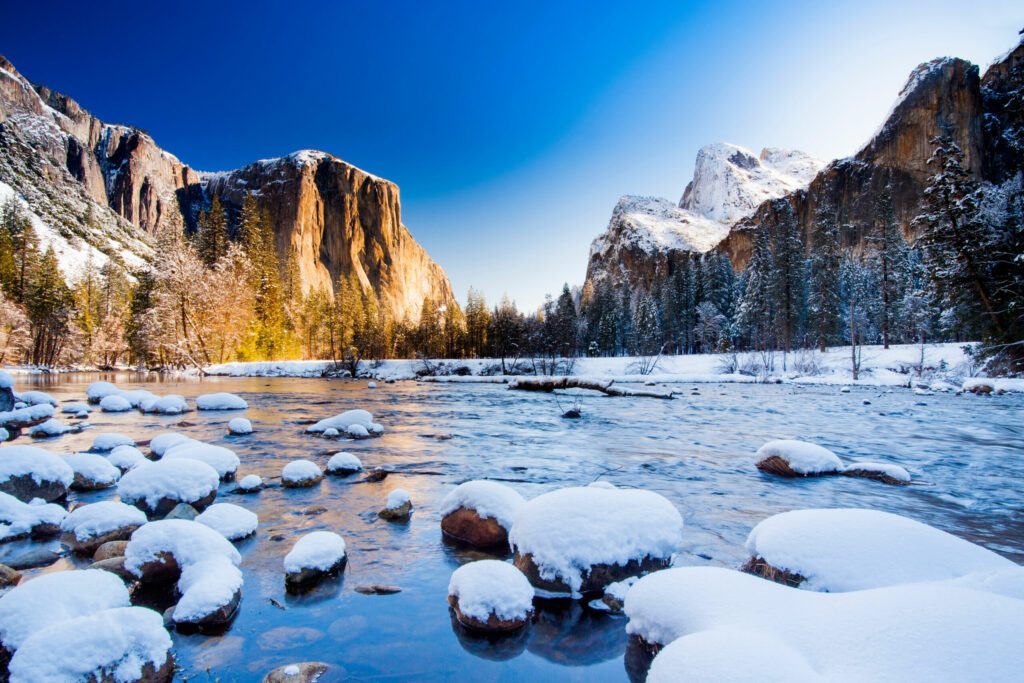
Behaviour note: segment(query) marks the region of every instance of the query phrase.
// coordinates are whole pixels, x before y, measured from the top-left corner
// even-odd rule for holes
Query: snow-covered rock
[[[326,467],[326,473],[334,475],[345,476],[357,473],[363,471],[363,466],[359,458],[352,453],[344,452],[338,452],[331,456]]]
[[[508,539],[515,553],[515,564],[539,590],[563,594],[584,594],[602,590],[606,585],[622,579],[666,566],[682,540],[683,519],[677,509],[663,496],[643,490],[575,487],[557,490],[534,498],[521,507],[515,517]]]
[[[111,451],[115,448],[122,445],[135,446],[135,439],[119,433],[102,433],[97,435],[94,439],[90,450],[94,452],[104,452]]]
[[[118,484],[118,493],[122,501],[140,508],[150,516],[164,516],[180,503],[186,503],[199,510],[205,509],[215,499],[220,478],[218,472],[202,461],[182,458],[182,459],[163,460],[135,468],[124,474]]]
[[[505,633],[519,629],[528,623],[533,612],[534,589],[524,574],[510,564],[496,560],[481,560],[464,564],[453,572],[448,588],[448,600],[460,624],[470,629],[490,633]]]
[[[158,458],[162,458],[168,449],[183,443],[196,441],[182,434],[171,432],[166,432],[158,435],[151,440],[149,447],[152,453]]]
[[[221,410],[243,410],[248,407],[247,402],[243,399],[235,394],[223,392],[200,395],[196,400],[196,405],[198,409],[202,411]]]
[[[27,406],[16,403],[12,410],[0,412],[0,426],[15,432],[20,429],[38,424],[54,416],[54,407],[48,404],[43,404],[32,406]]]
[[[256,514],[240,506],[227,503],[215,503],[209,507],[195,518],[195,521],[211,528],[220,533],[230,541],[236,541],[254,534],[258,526],[258,518]]]
[[[978,394],[991,394],[996,389],[995,381],[988,378],[969,378],[962,383],[961,390],[967,392]]]
[[[229,421],[228,428],[229,433],[235,435],[245,435],[253,433],[253,427],[251,421],[246,418],[238,417]]]
[[[61,523],[68,513],[59,505],[36,502],[26,503],[6,493],[0,493],[0,543],[27,537],[39,538],[56,535],[59,531]]]
[[[56,418],[51,418],[41,423],[33,426],[28,431],[29,436],[39,439],[56,437],[68,433],[76,433],[82,431],[83,427],[81,424],[70,425]]]
[[[717,567],[684,567],[652,573],[636,583],[626,596],[627,632],[656,647],[719,629],[744,629],[761,635],[748,652],[745,639],[726,636],[703,641],[688,652],[705,651],[695,657],[693,671],[682,657],[670,656],[672,678],[658,665],[656,680],[691,680],[689,674],[699,674],[697,680],[738,680],[728,677],[743,669],[735,660],[744,657],[765,657],[766,637],[784,644],[778,659],[766,658],[767,680],[777,680],[786,669],[792,669],[797,680],[810,669],[821,676],[820,680],[866,681],[1015,680],[1024,664],[1024,655],[1015,638],[1006,636],[1024,630],[1024,612],[1020,600],[953,586],[945,582],[920,583],[844,593],[820,593],[793,589],[736,571]],[[802,659],[806,666],[794,665]]]
[[[284,567],[286,574],[286,586],[291,590],[301,590],[330,575],[336,574],[343,569],[346,561],[346,544],[340,535],[326,531],[313,531],[301,537],[284,559]]]
[[[237,566],[242,559],[229,541],[215,530],[193,521],[175,519],[149,522],[133,533],[125,552],[125,569],[143,582],[160,584],[175,580],[181,597],[172,615],[176,624],[202,627],[224,624],[234,618],[241,595],[242,575]]]
[[[345,434],[349,437],[355,439],[361,439],[368,438],[370,435],[369,429],[361,424],[350,424],[345,430]]]
[[[410,494],[405,489],[395,488],[390,491],[387,497],[385,506],[378,514],[381,518],[393,521],[407,520],[411,516],[412,506]]]
[[[99,403],[101,410],[105,412],[126,412],[131,410],[132,406],[129,400],[120,394],[111,394],[103,398]]]
[[[78,507],[66,516],[60,525],[63,540],[74,552],[85,555],[92,555],[98,547],[109,541],[127,540],[135,530],[147,522],[145,513],[133,506],[114,501],[101,501]]]
[[[82,491],[87,491],[110,488],[118,482],[121,476],[121,471],[104,457],[93,453],[74,453],[63,457],[74,472],[74,478],[70,488]]]
[[[846,476],[873,479],[885,483],[901,485],[910,483],[911,477],[907,470],[901,466],[890,463],[858,461],[845,466],[841,473]]]
[[[36,497],[48,502],[63,499],[74,479],[74,469],[61,457],[41,448],[20,445],[0,447],[0,491],[14,496],[27,503]]]
[[[120,445],[112,449],[107,458],[108,462],[116,467],[123,473],[144,462],[148,462],[142,452],[134,446],[128,445]]]
[[[102,399],[108,396],[120,394],[121,390],[111,383],[104,381],[90,383],[86,390],[86,395],[89,402],[95,404],[100,403]]]
[[[171,655],[172,642],[159,613],[142,607],[118,607],[64,620],[36,632],[27,638],[10,661],[10,683],[77,683],[81,681],[108,681],[120,683],[150,683],[170,680],[174,673],[174,661]]]
[[[65,404],[61,407],[61,411],[66,414],[79,415],[83,413],[87,414],[91,412],[92,408],[87,402],[70,402]]]
[[[175,415],[184,413],[189,411],[189,407],[186,400],[182,395],[171,394],[160,397],[147,398],[141,402],[139,406],[141,411],[145,413],[150,413],[170,415]]]
[[[835,453],[823,447],[811,443],[795,440],[775,440],[762,445],[757,451],[756,456],[758,469],[767,472],[784,476],[812,476],[838,473],[844,469],[843,463]]]
[[[317,464],[309,460],[303,459],[299,459],[286,464],[282,470],[282,486],[289,488],[300,488],[312,486],[320,482],[323,478],[323,472]]]
[[[18,393],[17,399],[29,406],[47,404],[55,407],[59,404],[50,394],[41,391],[32,390]]]
[[[97,570],[77,570],[47,573],[22,582],[15,588],[0,597],[0,645],[9,652],[15,652],[32,635],[60,622],[107,609],[130,606],[130,599],[128,590],[120,579],[108,572]]]
[[[997,571],[1016,567],[1015,563],[985,548],[943,531],[900,515],[868,509],[811,509],[786,512],[767,518],[754,527],[747,539],[746,548],[752,556],[746,567],[753,573],[770,578],[789,575],[788,582],[809,590],[834,592],[859,590],[917,582],[955,579],[972,573]]]
[[[508,532],[511,528],[515,515],[526,501],[520,494],[506,485],[491,481],[477,480],[460,484],[441,501],[439,512],[442,516],[441,525],[442,531],[449,537],[472,546],[480,548],[508,546]]]
[[[260,491],[263,487],[263,483],[262,478],[257,475],[251,474],[245,476],[239,481],[235,490],[240,493],[254,493]]]
[[[322,433],[328,429],[333,428],[341,432],[347,432],[348,428],[353,425],[359,425],[365,428],[369,434],[374,424],[372,414],[365,410],[359,409],[352,409],[329,418],[323,419],[314,424],[307,427],[306,431],[310,433]]]
[[[169,461],[179,459],[185,459],[203,462],[215,469],[222,480],[229,480],[233,478],[240,464],[238,456],[230,449],[197,441],[190,441],[175,445],[165,451],[161,461]]]
[[[333,427],[329,427],[322,432],[322,436],[325,438],[336,438],[340,436],[339,430]]]

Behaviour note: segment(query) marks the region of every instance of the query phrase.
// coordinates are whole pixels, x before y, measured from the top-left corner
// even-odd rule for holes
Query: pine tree
[[[199,213],[199,230],[197,238],[197,250],[202,260],[208,267],[212,267],[215,263],[227,253],[228,243],[227,219],[218,195],[213,195],[209,211]]]
[[[29,286],[33,276],[33,272],[39,260],[38,239],[29,219],[16,199],[12,197],[3,206],[1,219],[3,224],[3,229],[10,241],[11,255],[11,263],[5,266],[0,260],[0,275],[9,294],[18,304],[25,304]]]
[[[906,283],[908,265],[907,260],[908,246],[902,236],[901,228],[896,218],[892,201],[891,188],[888,184],[879,196],[875,208],[875,231],[869,241],[876,249],[875,257],[879,279],[879,325],[884,349],[889,347],[891,338],[898,325],[899,306]]]
[[[770,280],[770,294],[774,301],[777,328],[781,335],[781,344],[784,351],[789,352],[798,333],[801,315],[804,308],[804,250],[796,218],[787,200],[780,200],[775,204],[780,214],[772,244],[773,263]]]
[[[26,305],[32,339],[31,359],[34,364],[48,366],[56,364],[67,341],[74,304],[73,295],[60,272],[56,256],[52,249],[47,249],[40,261],[27,288]]]
[[[745,272],[745,286],[738,310],[738,327],[747,338],[751,347],[760,351],[765,351],[774,347],[773,322],[775,318],[774,297],[772,292],[773,262],[768,233],[762,229],[756,233],[750,259]]]
[[[466,354],[471,357],[481,357],[486,354],[488,343],[488,329],[490,325],[490,315],[483,293],[471,287],[467,295],[467,301],[465,313],[467,345]]]
[[[633,307],[632,323],[633,336],[632,351],[635,355],[650,356],[657,354],[662,346],[662,334],[660,316],[657,305],[653,297],[645,292],[640,292],[636,295]]]
[[[834,208],[830,203],[823,202],[816,208],[814,224],[814,241],[811,257],[807,260],[808,280],[808,324],[812,335],[820,351],[824,352],[827,346],[835,337],[838,331],[840,306],[839,275],[841,256],[839,231]]]

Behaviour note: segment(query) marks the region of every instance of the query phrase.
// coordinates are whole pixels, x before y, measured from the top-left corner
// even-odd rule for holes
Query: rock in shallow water
[[[322,675],[330,669],[329,665],[322,662],[302,662],[283,666],[273,670],[264,677],[263,683],[314,683],[322,680]]]

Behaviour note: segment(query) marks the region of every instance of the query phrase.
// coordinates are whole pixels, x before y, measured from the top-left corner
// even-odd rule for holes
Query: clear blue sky
[[[9,2],[0,16],[0,51],[31,79],[67,93],[103,119],[137,125],[195,169],[221,170],[304,148],[322,149],[401,185],[404,220],[414,235],[446,269],[461,299],[472,284],[494,301],[505,291],[527,308],[540,304],[544,293],[583,281],[589,243],[606,225],[611,209],[621,194],[649,194],[678,199],[691,174],[697,148],[720,139],[758,149],[765,145],[798,148],[827,159],[852,154],[876,129],[910,70],[921,61],[949,53],[985,65],[1014,44],[1024,23],[1024,3],[1018,1],[696,2],[509,2],[501,9],[488,2],[341,2],[153,3]]]

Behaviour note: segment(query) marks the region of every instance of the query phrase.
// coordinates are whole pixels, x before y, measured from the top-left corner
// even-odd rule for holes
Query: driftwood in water
[[[553,377],[520,378],[509,383],[509,389],[531,391],[552,392],[557,389],[585,389],[598,391],[610,396],[622,396],[645,397],[664,399],[672,399],[674,394],[640,389],[636,389],[614,385],[614,380],[605,382],[598,380],[574,377],[561,376]]]

